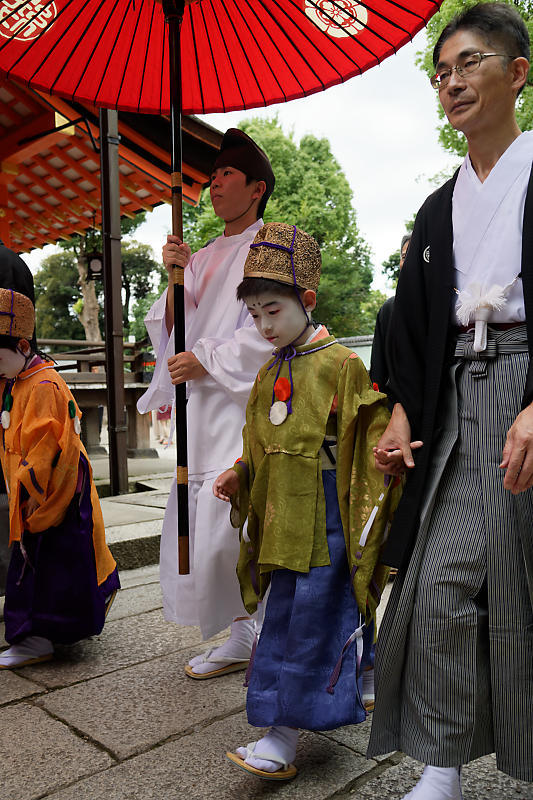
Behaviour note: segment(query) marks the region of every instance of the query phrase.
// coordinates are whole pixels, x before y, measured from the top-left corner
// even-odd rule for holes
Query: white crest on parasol
[[[309,19],[320,29],[330,36],[338,38],[356,35],[366,28],[368,17],[367,7],[353,0],[316,0],[305,0],[305,12]]]
[[[42,31],[53,23],[57,15],[57,10],[55,2],[48,3],[37,0],[0,0],[0,36],[5,38],[23,41],[30,41],[41,35]]]

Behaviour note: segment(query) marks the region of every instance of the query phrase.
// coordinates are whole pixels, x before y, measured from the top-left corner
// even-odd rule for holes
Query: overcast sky
[[[201,118],[221,131],[237,126],[240,120],[253,116],[272,116],[276,113],[285,132],[293,130],[297,140],[307,133],[328,138],[333,152],[350,183],[354,195],[353,200],[361,233],[372,249],[375,268],[375,287],[388,291],[380,273],[381,263],[397,248],[404,231],[404,222],[411,217],[434,187],[429,183],[429,179],[443,170],[451,173],[458,160],[445,153],[438,143],[436,128],[438,123],[437,101],[426,77],[415,65],[415,53],[424,47],[425,35],[423,31],[408,45],[380,65],[338,87],[292,102],[249,111],[207,115]],[[171,225],[170,208],[166,203],[148,216],[149,220],[137,230],[135,238],[151,245],[159,259],[161,245]],[[55,251],[50,247],[23,256],[34,272],[44,254]]]

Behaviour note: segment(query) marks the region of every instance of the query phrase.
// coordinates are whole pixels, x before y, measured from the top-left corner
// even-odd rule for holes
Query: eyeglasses
[[[457,64],[450,68],[445,69],[430,78],[431,86],[438,91],[446,87],[454,70],[456,71],[458,76],[463,77],[472,73],[478,69],[483,60],[489,57],[498,56],[512,60],[517,57],[501,53],[482,53],[478,52],[470,54],[464,58],[463,63]]]

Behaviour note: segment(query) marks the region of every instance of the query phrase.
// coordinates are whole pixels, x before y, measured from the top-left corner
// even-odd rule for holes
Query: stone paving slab
[[[154,564],[136,569],[128,570],[120,572],[121,588],[128,588],[145,585],[149,583],[159,583],[159,565]]]
[[[125,523],[106,527],[106,541],[112,550],[114,544],[118,542],[126,542],[135,543],[143,539],[150,537],[158,537],[161,533],[163,516],[162,514],[156,518],[149,520]],[[137,507],[133,511],[138,511]]]
[[[10,670],[0,670],[0,705],[10,702],[28,697],[36,693],[42,692],[42,687],[37,684],[18,675]]]
[[[200,644],[201,640],[199,629],[182,627],[164,621],[160,611],[153,611],[126,618],[108,622],[99,636],[68,646],[57,646],[55,660],[17,670],[18,674],[48,688],[63,687],[119,670],[148,659],[175,652]]]
[[[153,750],[50,796],[49,800],[144,800],[234,800],[259,800],[276,797],[280,800],[321,800],[348,786],[360,776],[375,767],[375,762],[367,761],[352,751],[317,734],[302,735],[297,760],[301,771],[295,780],[281,784],[259,780],[231,765],[224,757],[226,749],[250,741],[256,734],[256,730],[247,725],[244,712],[224,720],[215,722],[189,735],[167,743]]]
[[[151,508],[148,506],[140,506],[130,502],[126,503],[120,503],[110,499],[102,499],[101,505],[106,531],[106,538],[109,543],[109,536],[108,531],[115,526],[125,526],[129,523],[142,524],[155,519],[159,520],[163,518],[163,514],[160,508]],[[128,499],[136,495],[127,495]]]
[[[118,593],[114,602],[107,616],[107,623],[114,620],[128,618],[143,613],[157,610],[162,608],[162,596],[159,581],[141,586],[124,587]]]
[[[115,504],[156,508],[165,509],[169,494],[168,486],[166,491],[160,491],[141,492],[137,494],[131,494],[108,498],[106,502]]]
[[[184,662],[198,651],[196,650],[155,659],[120,671],[118,681],[115,673],[48,694],[38,700],[38,704],[113,752],[119,760],[144,751],[169,737],[192,729],[196,724],[243,710],[247,693],[243,686],[245,671],[226,676],[223,680],[205,682],[192,680],[184,674]],[[120,710],[119,714],[109,712],[115,708]]]
[[[23,703],[0,709],[0,730],[2,734],[2,751],[0,759],[0,796],[5,800],[33,800],[54,791],[64,785],[106,768],[115,762],[109,755],[73,733],[61,722],[54,719],[41,709]]]

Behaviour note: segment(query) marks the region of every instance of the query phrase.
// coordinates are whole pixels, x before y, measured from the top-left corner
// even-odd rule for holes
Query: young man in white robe
[[[434,51],[435,74],[432,79],[448,121],[467,138],[468,156],[454,177],[427,199],[417,217],[405,265],[400,276],[389,335],[390,395],[395,402],[390,424],[375,449],[376,467],[389,476],[407,472],[407,483],[389,536],[384,561],[400,568],[378,637],[376,660],[377,697],[368,756],[400,749],[426,764],[420,781],[403,800],[461,800],[461,765],[494,751],[498,768],[520,780],[533,781],[533,491],[533,132],[521,133],[515,118],[515,99],[529,76],[529,36],[522,18],[510,4],[482,2],[454,18],[443,31]]]
[[[198,625],[205,640],[231,625],[231,637],[222,645],[192,659],[184,668],[189,677],[203,680],[247,667],[255,636],[255,625],[243,607],[236,570],[240,544],[225,509],[212,494],[212,482],[229,463],[239,457],[247,400],[257,372],[273,350],[258,333],[244,303],[236,300],[236,288],[242,279],[243,267],[251,243],[263,223],[261,217],[274,185],[274,174],[266,154],[242,131],[230,128],[225,134],[211,175],[210,193],[214,211],[224,223],[224,233],[192,256],[189,246],[171,235],[163,249],[163,261],[169,273],[168,289],[152,307],[144,320],[158,359],[150,387],[137,404],[141,414],[174,400],[175,385],[187,381],[188,470],[189,488],[190,575],[178,575],[177,514],[176,480],[172,482],[163,525],[160,558],[160,573],[165,619],[184,625]],[[186,352],[174,354],[172,269],[175,264],[185,268],[185,302]]]

